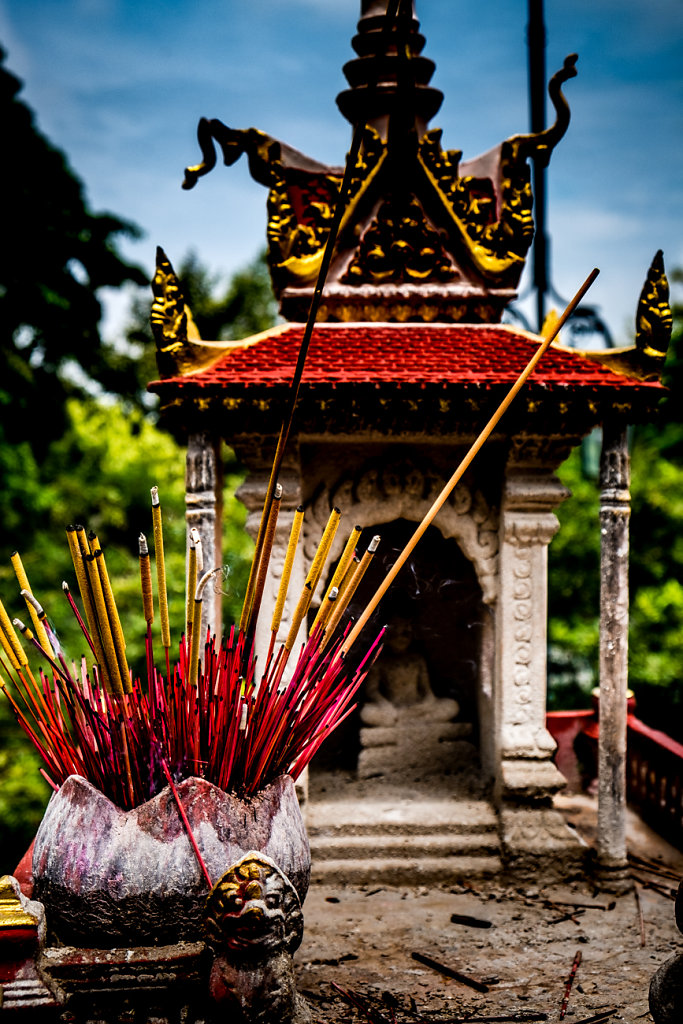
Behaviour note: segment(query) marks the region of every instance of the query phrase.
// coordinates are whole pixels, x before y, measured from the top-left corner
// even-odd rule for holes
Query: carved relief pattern
[[[417,281],[448,281],[460,276],[443,246],[441,235],[429,223],[420,204],[415,198],[404,198],[400,202],[386,201],[379,208],[376,219],[363,234],[359,248],[342,280],[345,284],[364,284],[370,281],[377,284]]]
[[[302,286],[315,283],[322,259],[324,247],[332,221],[342,179],[336,174],[315,175],[295,171],[273,162],[271,166],[272,174],[268,199],[268,224],[269,260],[276,293],[288,286]],[[345,228],[360,197],[371,181],[386,152],[386,147],[379,135],[371,127],[366,127],[362,146],[352,175],[346,209],[340,228],[340,243]]]
[[[337,506],[344,511],[344,527],[338,531],[329,557],[333,560],[338,557],[353,525],[377,525],[403,518],[416,523],[422,519],[446,482],[435,469],[420,469],[410,461],[387,465],[370,466],[356,476],[345,476],[331,489],[324,488],[318,493],[308,509],[304,527],[304,553],[308,563],[312,560],[319,539],[332,507]],[[479,491],[474,493],[460,483],[433,522],[446,538],[454,538],[475,569],[485,603],[493,603],[496,599],[498,564],[498,520],[496,511],[490,508]]]
[[[512,590],[514,624],[513,641],[513,667],[512,678],[514,686],[514,706],[509,715],[509,721],[514,726],[523,725],[530,721],[532,697],[532,676],[531,672],[532,650],[532,594],[531,579],[532,573],[530,545],[527,543],[515,545],[512,571],[514,580]]]

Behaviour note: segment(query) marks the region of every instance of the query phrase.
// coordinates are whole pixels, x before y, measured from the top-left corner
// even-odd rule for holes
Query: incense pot
[[[78,946],[112,947],[194,941],[203,938],[203,918],[208,888],[169,787],[131,811],[123,811],[83,778],[71,775],[51,799],[36,836],[33,857],[34,897],[45,905],[49,931],[61,941]],[[250,850],[267,855],[287,879],[302,904],[310,878],[310,848],[291,777],[281,776],[254,797],[242,799],[200,778],[187,778],[177,786],[179,797],[211,879],[215,881]]]

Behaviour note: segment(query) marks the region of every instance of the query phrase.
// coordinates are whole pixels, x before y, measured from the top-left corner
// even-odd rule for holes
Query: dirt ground
[[[305,902],[305,936],[297,957],[298,990],[308,998],[315,1022],[375,1022],[507,1020],[521,1022],[535,1020],[559,1021],[571,967],[580,953],[564,1019],[572,1024],[613,1009],[611,1020],[634,1024],[652,1020],[648,1010],[648,985],[655,970],[672,955],[683,950],[683,937],[675,928],[673,895],[683,871],[683,855],[661,841],[629,813],[629,853],[661,865],[660,870],[639,868],[637,891],[618,896],[600,891],[590,879],[550,885],[492,881],[439,887],[397,888],[383,886],[379,877],[375,886],[313,886]],[[595,833],[595,803],[588,797],[565,798],[564,813],[591,846]],[[480,989],[443,974],[412,957],[420,953],[480,984]],[[353,1006],[334,988],[335,983],[373,1009],[374,1017]],[[451,914],[466,915],[491,924],[483,928],[451,921]]]

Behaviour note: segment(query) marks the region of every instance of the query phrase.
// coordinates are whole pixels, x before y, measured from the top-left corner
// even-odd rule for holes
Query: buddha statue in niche
[[[385,649],[368,676],[366,687],[366,702],[361,710],[361,720],[364,726],[379,727],[392,727],[418,721],[422,723],[435,722],[449,722],[456,718],[460,710],[458,702],[454,699],[436,697],[431,687],[426,659],[414,647],[414,629],[410,620],[402,616],[395,616],[389,626]]]

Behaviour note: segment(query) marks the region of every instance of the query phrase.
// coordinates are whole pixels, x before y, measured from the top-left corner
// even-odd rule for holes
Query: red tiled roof
[[[315,325],[302,379],[303,386],[354,384],[358,383],[430,385],[469,384],[486,387],[495,384],[514,383],[540,344],[537,336],[502,325],[344,323]],[[230,351],[206,369],[152,383],[149,390],[166,392],[181,391],[266,388],[289,384],[304,331],[303,324],[287,324],[248,342],[247,347]],[[644,383],[613,372],[576,352],[549,348],[529,382],[547,388],[572,386],[609,389],[642,388],[662,388],[658,382]]]

